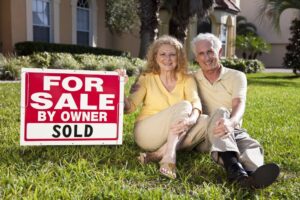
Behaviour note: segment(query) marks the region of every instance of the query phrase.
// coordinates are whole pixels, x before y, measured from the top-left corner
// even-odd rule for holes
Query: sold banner
[[[21,75],[21,124],[20,145],[85,145],[108,144],[122,144],[123,118],[124,78],[119,76],[116,72],[69,70],[32,69],[24,68]]]

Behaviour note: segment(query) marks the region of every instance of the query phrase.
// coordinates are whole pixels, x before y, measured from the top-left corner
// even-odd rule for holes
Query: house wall
[[[14,46],[15,43],[23,41],[26,41],[26,1],[22,0],[10,0],[11,2],[11,15],[12,39],[12,44],[10,45]]]
[[[68,44],[72,44],[72,11],[71,0],[61,0],[60,3],[60,39],[60,43]]]
[[[12,36],[11,17],[11,2],[9,1],[5,1],[1,0],[0,3],[0,53],[2,53],[6,54],[12,51]]]
[[[13,52],[13,47],[15,43],[28,40],[32,40],[32,21],[31,6],[31,0],[0,0],[0,51],[7,52]],[[95,3],[92,9],[96,9],[97,13],[96,18],[96,33],[94,38],[93,46],[94,46],[119,50],[130,52],[131,56],[136,57],[138,56],[140,42],[139,27],[130,33],[125,33],[118,35],[109,31],[105,24],[105,0],[91,0],[89,1]],[[54,42],[69,44],[76,43],[74,24],[76,20],[74,13],[72,17],[72,8],[76,7],[76,0],[53,0],[55,9],[53,9],[56,13],[52,16],[54,25]],[[196,36],[197,22],[195,19],[190,19],[191,23],[189,26],[189,30],[185,46],[190,59],[193,57],[190,48],[190,40]],[[167,24],[162,23],[160,27],[160,31],[159,35],[167,34],[166,30],[168,30]],[[214,24],[212,29],[214,34],[218,34],[218,24]],[[232,55],[232,50],[228,52]],[[216,22],[216,19],[211,21]],[[3,43],[1,48],[1,42]]]
[[[264,18],[262,21],[259,16],[260,12],[259,9],[262,4],[262,0],[253,0],[249,1],[244,0],[240,2],[241,11],[242,12],[238,14],[246,17],[248,22],[250,22],[256,25],[258,34],[263,38],[272,45],[272,49],[270,53],[264,53],[259,59],[263,61],[266,67],[283,67],[283,60],[286,50],[286,45],[290,42],[287,40],[291,37],[289,29],[291,22],[296,16],[300,16],[300,12],[294,9],[289,9],[283,12],[280,19],[280,32],[276,31],[272,25],[271,20]]]

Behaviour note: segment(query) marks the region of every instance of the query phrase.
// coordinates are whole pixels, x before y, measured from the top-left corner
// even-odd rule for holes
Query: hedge
[[[142,68],[144,68],[146,61],[138,58],[121,57],[103,55],[85,54],[56,53],[55,53],[44,52],[40,53],[35,53],[29,56],[5,57],[0,55],[0,80],[14,80],[20,78],[20,71],[22,67],[41,68],[64,69],[89,70],[101,70],[110,71],[116,68],[123,68],[127,70],[127,74],[130,76],[138,74]],[[229,68],[236,69],[242,71],[246,73],[255,73],[263,70],[264,68],[263,63],[257,60],[231,59],[223,59],[221,61],[224,66]],[[197,70],[200,67],[196,64],[191,62],[190,66],[190,70],[193,71]]]
[[[81,54],[87,53],[89,54],[102,55],[123,56],[129,56],[129,53],[128,53],[121,51],[111,49],[99,48],[92,47],[79,45],[65,44],[48,43],[44,42],[35,42],[28,41],[24,42],[20,42],[15,44],[15,50],[18,56],[24,56],[31,55],[35,53],[44,52],[58,52],[62,53]]]

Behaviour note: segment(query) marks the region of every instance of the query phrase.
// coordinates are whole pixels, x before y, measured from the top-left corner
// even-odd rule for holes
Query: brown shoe
[[[280,173],[280,169],[278,165],[274,163],[269,163],[271,164],[266,164],[259,167],[253,172],[249,175],[249,178],[250,184],[253,188],[258,189],[265,188],[269,186],[276,181],[276,180]]]

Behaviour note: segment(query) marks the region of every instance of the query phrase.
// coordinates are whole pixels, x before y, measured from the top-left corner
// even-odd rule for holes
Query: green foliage
[[[107,0],[106,3],[106,24],[109,28],[111,32],[120,33],[126,32],[130,32],[139,25],[139,18],[137,13],[138,11],[138,0]]]
[[[290,43],[286,46],[287,51],[284,58],[284,65],[289,68],[292,68],[295,74],[300,73],[300,20],[296,19],[294,19],[290,28],[291,33],[292,37],[289,39]]]
[[[274,26],[277,30],[280,30],[280,17],[283,12],[287,9],[300,9],[300,1],[298,0],[264,0],[263,3],[263,5],[261,5],[260,12],[261,17],[267,16],[271,21]]]
[[[241,71],[245,73],[255,73],[263,71],[265,69],[264,65],[261,61],[254,59],[256,60],[249,60],[237,58],[224,58],[226,59],[221,59],[221,64],[225,67]],[[189,66],[190,70],[193,71],[197,71],[199,67],[197,63],[191,63]]]
[[[0,80],[12,80],[19,79],[20,77],[20,69],[25,66],[25,67],[30,65],[30,60],[29,58],[24,56],[16,57],[10,57],[6,58],[2,56],[0,63]]]
[[[60,69],[79,69],[79,63],[75,60],[71,54],[67,53],[55,53],[51,55],[51,60],[49,68]]]
[[[5,58],[4,56],[0,57],[0,80],[11,80],[18,79],[20,75],[20,71],[22,67],[33,68],[48,68],[61,69],[94,70],[98,70],[111,71],[117,68],[123,68],[127,70],[127,75],[132,76],[138,74],[145,65],[145,61],[138,58],[120,57],[102,55],[86,54],[74,54],[74,55],[67,53],[53,53],[43,52],[41,53],[36,53],[32,55],[28,56],[21,56],[17,57]]]
[[[75,56],[74,54],[74,59],[77,60],[81,68],[87,70],[98,70],[99,65],[99,61],[97,59],[98,56],[97,56],[93,54],[76,54]]]
[[[244,60],[245,59],[255,59],[263,53],[265,53],[269,52],[271,48],[270,44],[269,44],[263,39],[261,37],[250,34],[246,34],[248,35],[238,35],[236,38],[236,43],[235,41],[236,48],[242,51]]]
[[[138,58],[119,57],[102,55],[84,54],[74,54],[74,55],[66,53],[53,53],[43,52],[41,53],[36,53],[30,56],[26,56],[12,57],[9,60],[2,56],[2,62],[0,56],[0,80],[12,80],[20,78],[19,77],[21,67],[42,68],[67,69],[88,70],[98,70],[111,71],[117,68],[121,68],[126,69],[128,75],[133,76],[138,74],[145,68],[146,61]],[[262,71],[264,69],[264,65],[261,61],[257,60],[233,59],[222,59],[221,62],[224,66],[230,68],[245,72],[246,73],[254,73]],[[198,69],[198,65],[190,63],[190,70],[194,71]]]
[[[25,42],[20,42],[15,44],[15,48],[17,55],[22,56],[20,55],[28,56],[26,55],[31,55],[35,53],[44,52],[58,52],[62,53],[81,54],[88,53],[98,55],[105,55],[124,56],[128,56],[129,54],[125,52],[110,49],[98,48],[86,46],[67,44],[60,44],[41,42],[35,42],[27,41]]]
[[[34,53],[34,54],[30,56],[31,62],[35,64],[37,66],[35,67],[39,67],[48,68],[46,67],[50,66],[51,60],[51,54],[47,52],[42,52],[40,53]]]
[[[257,30],[256,26],[252,23],[248,22],[246,18],[243,16],[237,16],[236,21],[236,34],[239,35],[244,35],[251,34],[257,36]]]
[[[229,58],[227,59],[222,59],[221,62],[223,66],[229,68],[234,69],[247,73],[254,73],[263,71],[265,67],[264,68],[264,64],[260,61],[256,59],[252,60],[238,59],[233,59]]]
[[[275,162],[281,166],[281,173],[277,181],[268,188],[259,190],[251,190],[241,189],[236,185],[227,183],[224,170],[213,162],[208,154],[199,153],[194,151],[190,152],[178,152],[177,157],[177,163],[178,179],[170,180],[159,175],[157,164],[151,164],[143,166],[137,162],[136,157],[140,150],[135,143],[133,135],[133,126],[137,113],[124,116],[124,123],[123,144],[118,146],[32,146],[24,147],[19,145],[20,109],[20,83],[0,83],[0,133],[1,141],[0,152],[1,156],[0,163],[0,199],[167,199],[201,199],[205,200],[216,199],[299,199],[300,189],[300,151],[299,147],[300,139],[299,134],[300,130],[298,112],[300,108],[298,101],[300,94],[300,79],[290,74],[272,74],[259,73],[247,75],[248,79],[247,107],[242,126],[248,130],[251,135],[261,143],[265,151],[265,163]],[[125,89],[127,93],[135,77],[131,77]]]

